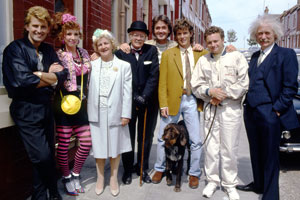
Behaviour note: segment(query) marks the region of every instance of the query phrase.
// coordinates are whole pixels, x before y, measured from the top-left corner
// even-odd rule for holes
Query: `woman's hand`
[[[128,118],[121,118],[121,125],[124,126],[125,126],[129,123],[130,119]]]
[[[62,67],[59,63],[55,62],[56,63],[53,63],[50,67],[48,72],[50,73],[59,72],[63,70],[63,65]]]
[[[91,60],[92,61],[93,61],[99,58],[100,57],[98,53],[94,52],[96,53],[94,53],[90,56]]]

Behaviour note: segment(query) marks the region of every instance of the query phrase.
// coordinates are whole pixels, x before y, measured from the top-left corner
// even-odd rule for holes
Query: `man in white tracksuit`
[[[218,27],[212,26],[206,30],[204,36],[208,49],[210,53],[200,57],[195,67],[191,82],[193,94],[197,97],[204,100],[204,126],[205,136],[207,135],[211,125],[212,127],[210,134],[207,139],[205,146],[205,162],[204,167],[208,183],[203,191],[203,196],[209,198],[211,197],[220,183],[228,195],[230,200],[239,200],[239,195],[234,187],[237,185],[237,155],[239,136],[242,123],[242,107],[241,103],[243,97],[247,91],[249,83],[248,74],[248,64],[245,58],[240,52],[236,51],[227,54],[224,48],[224,31]]]

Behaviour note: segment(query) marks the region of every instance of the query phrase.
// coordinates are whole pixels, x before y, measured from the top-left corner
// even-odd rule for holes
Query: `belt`
[[[185,89],[182,90],[182,95],[187,95],[187,90]]]

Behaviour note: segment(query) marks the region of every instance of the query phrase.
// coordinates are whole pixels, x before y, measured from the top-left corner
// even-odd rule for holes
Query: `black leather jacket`
[[[26,36],[22,39],[16,40],[10,43],[5,49],[3,55],[3,64],[2,68],[3,72],[3,82],[8,92],[8,96],[14,100],[17,100],[40,103],[49,102],[54,91],[52,86],[36,88],[40,81],[39,77],[33,74],[33,72],[38,71],[37,67],[38,63],[38,58],[35,47],[31,43]],[[48,72],[50,65],[56,62],[60,63],[56,53],[51,45],[42,42],[38,49],[43,55],[42,63],[44,67],[43,71]],[[63,71],[55,73],[57,77],[58,81],[58,85],[62,84],[66,78],[68,73],[68,69],[64,69]]]

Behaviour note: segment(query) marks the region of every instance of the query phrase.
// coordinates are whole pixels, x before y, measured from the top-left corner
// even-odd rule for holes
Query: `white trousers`
[[[230,102],[227,104],[222,106],[218,106],[214,122],[210,133],[205,144],[205,160],[204,167],[206,175],[208,182],[214,182],[219,185],[219,182],[225,188],[234,187],[238,184],[237,177],[237,166],[238,146],[240,133],[242,122],[242,111],[241,104],[236,102]],[[211,125],[216,107],[208,105],[204,111],[204,129],[205,137],[207,136],[209,129]]]

